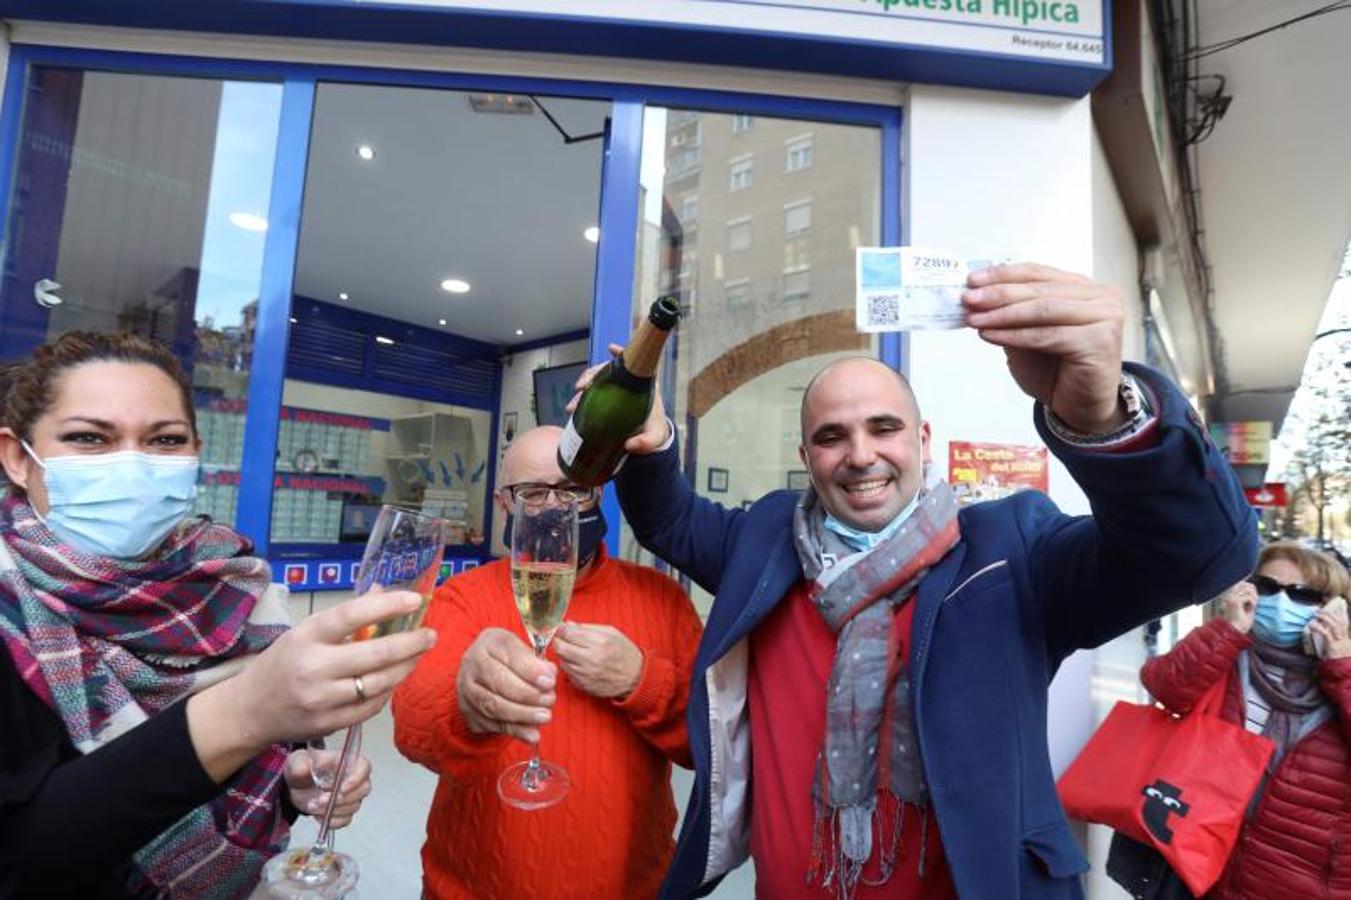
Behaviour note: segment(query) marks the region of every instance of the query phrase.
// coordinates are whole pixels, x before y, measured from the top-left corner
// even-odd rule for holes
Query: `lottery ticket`
[[[856,325],[859,331],[869,333],[926,329],[952,329],[964,326],[964,314],[960,298],[969,272],[992,265],[990,260],[964,258],[948,252],[911,247],[882,247],[878,248],[859,248],[856,257]]]

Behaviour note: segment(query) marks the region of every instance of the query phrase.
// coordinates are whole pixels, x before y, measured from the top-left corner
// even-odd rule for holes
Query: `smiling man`
[[[801,456],[812,478],[808,491],[771,493],[746,509],[729,510],[696,495],[680,472],[673,429],[660,407],[626,446],[632,456],[617,480],[621,504],[640,541],[715,595],[692,680],[687,724],[697,776],[663,897],[703,895],[727,872],[753,856],[759,898],[894,898],[904,900],[1079,898],[1085,862],[1057,800],[1047,742],[1047,688],[1063,658],[1176,608],[1216,594],[1250,570],[1256,553],[1256,523],[1235,477],[1179,391],[1159,373],[1121,361],[1122,302],[1113,288],[1045,266],[1021,264],[973,273],[963,298],[970,327],[1006,352],[1011,375],[1034,403],[1034,421],[1043,438],[1089,496],[1096,516],[1069,517],[1036,491],[958,510],[949,486],[926,477],[930,429],[906,380],[874,359],[837,360],[817,374],[803,394]]]
[[[921,420],[914,394],[901,374],[869,358],[852,358],[829,365],[812,379],[803,394],[801,421],[803,441],[798,453],[809,471],[816,494],[829,511],[824,526],[847,538],[857,534],[873,534],[880,538],[903,522],[902,511],[917,501],[924,464],[929,461],[929,424]]]

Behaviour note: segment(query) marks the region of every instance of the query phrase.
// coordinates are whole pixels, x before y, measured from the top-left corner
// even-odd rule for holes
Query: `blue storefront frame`
[[[248,409],[280,410],[282,400],[297,249],[299,244],[304,180],[308,160],[310,128],[315,99],[314,80],[289,77],[283,83],[283,97],[269,211],[269,224],[264,253],[253,366],[248,383]],[[246,415],[236,527],[253,539],[262,555],[268,555],[271,531],[273,482],[279,424],[277,417]]]
[[[595,294],[590,332],[590,357],[593,362],[608,358],[607,345],[627,338],[634,278],[643,118],[648,105],[796,119],[878,128],[881,142],[881,233],[883,245],[901,244],[901,159],[902,109],[890,106],[744,92],[571,80],[245,60],[16,44],[11,49],[0,117],[0,196],[10,208],[28,75],[35,65],[136,74],[280,82],[283,96],[262,275],[255,352],[248,388],[249,410],[279,410],[281,405],[311,124],[317,88],[322,83],[355,83],[452,90],[488,90],[609,100],[613,105],[603,165]],[[269,554],[277,417],[252,414],[246,418],[236,527],[253,539],[261,556]],[[901,371],[908,371],[908,346],[901,334],[883,334],[878,349],[882,361]],[[496,399],[489,410],[494,421],[489,450],[489,484],[495,476],[499,411]],[[620,512],[612,491],[606,493],[606,516],[618,523]],[[0,240],[0,259],[7,258],[8,214]],[[618,528],[607,538],[612,552],[618,552]],[[492,529],[491,509],[485,511],[485,526]]]

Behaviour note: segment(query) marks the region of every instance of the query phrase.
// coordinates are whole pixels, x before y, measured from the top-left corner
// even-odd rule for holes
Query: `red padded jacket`
[[[1351,658],[1321,661],[1316,672],[1320,687],[1336,708],[1335,716],[1299,741],[1287,754],[1269,780],[1216,887],[1207,896],[1213,900],[1351,900]],[[1149,660],[1141,672],[1142,681],[1151,694],[1168,708],[1179,713],[1188,712],[1206,690],[1222,677],[1228,680],[1222,717],[1229,722],[1243,723],[1244,704],[1236,661],[1253,640],[1221,619],[1190,632],[1169,654]]]

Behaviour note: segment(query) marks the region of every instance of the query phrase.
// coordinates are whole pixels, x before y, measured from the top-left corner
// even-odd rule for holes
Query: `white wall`
[[[946,249],[969,257],[1031,259],[1079,272],[1092,272],[1095,263],[1091,117],[1088,99],[1079,101],[917,85],[910,90],[904,151],[904,237],[908,244]],[[934,459],[945,471],[948,439],[1038,443],[1029,401],[1010,378],[1001,349],[983,343],[969,328],[956,331],[912,333],[910,373],[925,416],[932,422]],[[1051,495],[1068,513],[1088,512],[1087,502],[1063,468],[1052,461]]]
[[[1100,137],[1094,128],[1092,132],[1091,150],[1093,219],[1093,260],[1092,273],[1097,279],[1117,286],[1122,292],[1125,309],[1123,336],[1123,355],[1128,360],[1145,361],[1144,330],[1144,301],[1140,288],[1138,247],[1104,152]]]
[[[536,426],[533,401],[533,373],[536,369],[552,367],[586,360],[590,343],[585,339],[523,351],[508,355],[503,361],[500,411],[504,416],[514,411],[518,417],[517,434]],[[504,448],[499,442],[499,449],[504,452]]]
[[[497,478],[500,483],[502,459],[508,446],[502,433],[502,418],[514,412],[517,417],[516,435],[536,426],[533,398],[533,372],[537,369],[551,367],[588,360],[589,342],[584,339],[566,343],[547,346],[510,354],[503,359],[498,442]],[[498,557],[509,552],[501,539],[501,513],[495,517],[494,533],[490,537],[490,552]],[[496,483],[489,488],[496,490]]]
[[[1125,356],[1134,359],[1143,356],[1136,245],[1092,124],[1089,102],[937,87],[914,86],[906,110],[903,207],[905,243],[953,251],[968,257],[1030,259],[1089,274],[1117,285],[1126,299]],[[945,472],[949,439],[1038,444],[1029,401],[1009,376],[1002,351],[981,342],[972,330],[918,333],[911,335],[910,374],[925,416],[932,423],[934,461]],[[1053,766],[1058,773],[1073,759],[1100,719],[1092,683],[1101,676],[1095,652],[1079,652],[1065,662],[1051,687],[1048,726]],[[1141,646],[1138,631],[1111,644],[1112,672],[1125,692],[1138,688],[1138,664],[1131,652]],[[1087,500],[1054,457],[1050,477],[1051,497],[1069,514],[1089,513]],[[1113,896],[1102,873],[1102,851],[1089,878],[1090,897]]]

